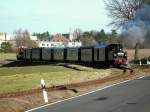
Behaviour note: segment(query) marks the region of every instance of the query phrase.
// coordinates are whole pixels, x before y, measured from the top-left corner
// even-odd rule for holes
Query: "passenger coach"
[[[86,46],[71,48],[37,48],[18,50],[19,51],[25,51],[22,53],[23,52],[19,53],[18,51],[17,59],[20,60],[28,62],[28,61],[33,62],[59,62],[76,63],[85,64],[90,65],[88,64],[97,65],[105,65],[109,66],[111,65],[115,66],[126,65],[127,57],[127,53],[123,51],[123,48],[121,44],[111,44],[107,45],[102,45],[90,46]]]

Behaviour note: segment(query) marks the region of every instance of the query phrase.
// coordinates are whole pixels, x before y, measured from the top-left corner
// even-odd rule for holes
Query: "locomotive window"
[[[110,45],[109,48],[110,51],[117,51],[121,49],[123,49],[122,45],[118,44],[112,44],[114,45]]]

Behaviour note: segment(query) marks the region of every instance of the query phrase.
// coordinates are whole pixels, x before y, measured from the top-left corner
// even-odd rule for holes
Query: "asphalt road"
[[[79,97],[66,101],[61,102],[53,105],[48,106],[38,109],[37,109],[32,112],[150,112],[150,77],[145,77],[145,78],[133,80],[128,82],[107,88],[93,93]]]

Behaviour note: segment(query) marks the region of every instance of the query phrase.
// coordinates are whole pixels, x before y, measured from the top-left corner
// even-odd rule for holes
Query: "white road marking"
[[[141,79],[145,77],[150,76],[148,75],[146,76],[142,76],[137,79]]]
[[[128,79],[130,80],[125,80],[125,81],[113,84],[102,88],[98,89],[94,91],[89,92],[81,95],[76,96],[62,100],[52,103],[48,104],[38,107],[25,111],[26,112],[30,112],[41,108],[53,105],[59,103],[70,100],[76,98],[87,95],[94,93],[98,91],[104,90],[104,89],[112,87],[118,85],[128,82],[133,80],[137,80],[135,79]],[[141,79],[148,76],[147,74],[146,76],[142,76],[137,79]]]

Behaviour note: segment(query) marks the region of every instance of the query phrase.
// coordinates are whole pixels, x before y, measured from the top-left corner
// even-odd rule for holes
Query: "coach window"
[[[51,44],[51,47],[54,47],[54,44]]]

